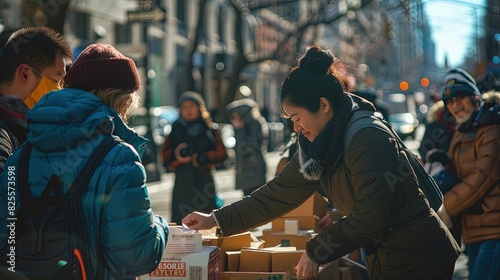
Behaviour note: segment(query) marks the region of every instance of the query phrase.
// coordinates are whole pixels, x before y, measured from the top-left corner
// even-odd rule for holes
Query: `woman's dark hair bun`
[[[324,50],[316,46],[315,46],[308,49],[304,56],[299,60],[299,68],[303,69],[307,69],[316,72],[322,73],[326,73],[329,71],[330,67],[335,60],[335,56],[332,52],[328,50]]]

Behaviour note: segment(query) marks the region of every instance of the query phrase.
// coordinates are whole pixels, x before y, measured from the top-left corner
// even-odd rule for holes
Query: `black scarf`
[[[345,132],[346,127],[354,112],[358,110],[362,110],[375,111],[373,104],[368,101],[357,96],[347,93],[344,103],[335,108],[334,116],[326,125],[323,131],[315,138],[313,142],[308,141],[302,134],[299,134],[299,139],[301,158],[301,171],[306,179],[313,180],[319,180],[324,170],[328,170],[333,173],[333,168],[339,157],[343,149]]]

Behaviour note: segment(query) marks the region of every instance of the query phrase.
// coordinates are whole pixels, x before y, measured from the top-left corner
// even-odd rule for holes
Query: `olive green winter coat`
[[[320,264],[335,260],[361,247],[366,247],[368,254],[368,274],[377,279],[427,279],[440,274],[453,265],[459,254],[459,247],[445,226],[430,207],[423,194],[419,191],[412,173],[408,172],[409,165],[405,154],[394,138],[381,130],[370,128],[362,128],[353,136],[347,150],[347,157],[338,160],[328,180],[312,181],[305,179],[301,171],[301,152],[300,150],[278,175],[257,191],[237,202],[213,212],[224,235],[231,235],[265,224],[289,211],[302,203],[321,186],[329,200],[345,217],[308,242],[307,253],[312,260]]]

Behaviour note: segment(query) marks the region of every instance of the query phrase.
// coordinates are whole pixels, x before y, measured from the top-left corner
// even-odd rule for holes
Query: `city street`
[[[162,216],[168,220],[170,219],[170,208],[172,191],[174,180],[174,173],[168,173],[166,174],[162,174],[162,180],[158,182],[153,182],[148,184],[148,188],[154,212]],[[232,167],[225,170],[214,171],[214,176],[217,191],[224,200],[224,204],[229,204],[242,198],[243,194],[241,190],[236,190],[234,184],[234,168]],[[453,280],[468,280],[467,259],[463,253],[456,262],[455,273]],[[267,177],[269,180],[275,173],[276,167],[281,156],[278,152],[266,153],[266,160],[268,172]],[[424,131],[424,126],[418,126],[416,133],[416,140],[412,139],[404,140],[409,149],[416,153],[419,146],[420,140]],[[263,229],[270,226],[269,224],[262,227]]]
[[[170,217],[170,208],[172,191],[174,180],[174,173],[162,174],[162,181],[148,183],[148,190],[151,197],[154,212],[163,216],[168,220]],[[217,191],[224,199],[224,204],[229,204],[242,198],[243,194],[241,190],[236,190],[234,184],[234,167],[223,170],[215,171],[214,176]],[[277,165],[281,156],[280,156],[279,152],[271,152],[266,154],[267,171],[267,176],[268,180],[274,176]],[[416,153],[419,146],[419,140],[422,136],[424,128],[422,125],[417,129],[416,138],[418,140],[408,139],[405,142],[409,149]]]

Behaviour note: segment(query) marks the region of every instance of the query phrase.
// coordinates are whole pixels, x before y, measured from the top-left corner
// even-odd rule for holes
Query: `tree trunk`
[[[53,29],[57,31],[62,34],[64,34],[63,28],[66,14],[70,0],[66,1],[23,1],[22,8],[22,27],[39,26],[45,26]],[[62,4],[59,2],[63,2]]]

